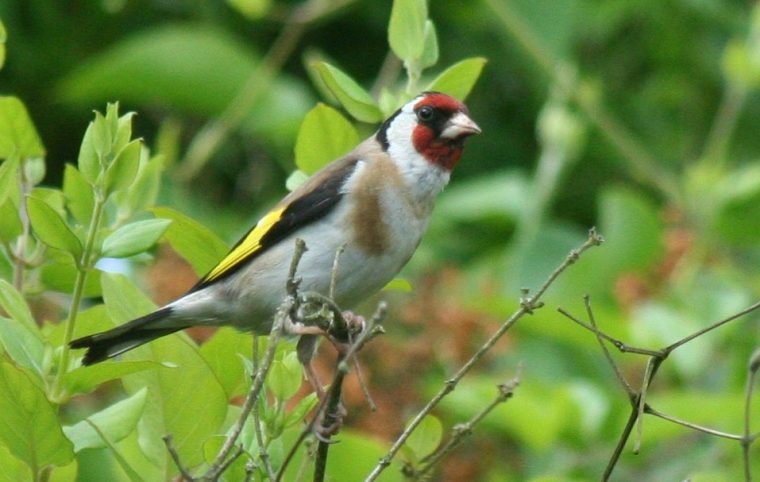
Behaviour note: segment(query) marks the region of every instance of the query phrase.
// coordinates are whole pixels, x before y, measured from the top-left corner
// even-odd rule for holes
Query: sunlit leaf
[[[350,114],[360,121],[372,123],[382,121],[382,115],[376,103],[369,94],[354,80],[339,69],[325,62],[320,62],[315,66],[326,85]]]
[[[299,169],[308,174],[312,174],[330,162],[336,159],[354,148],[359,141],[358,133],[351,123],[336,110],[319,102],[305,117],[296,140],[295,151],[295,162]]]
[[[66,386],[69,393],[73,394],[82,393],[88,393],[104,382],[117,379],[129,374],[151,369],[155,369],[161,367],[161,365],[150,361],[117,361],[119,362],[104,363],[88,366],[81,366],[66,373],[64,380]]]
[[[432,21],[428,20],[425,23],[424,47],[419,62],[419,67],[422,69],[435,65],[437,63],[439,56],[439,50],[436,29]]]
[[[41,378],[45,375],[43,367],[44,346],[37,332],[33,331],[17,320],[3,317],[0,317],[0,342],[7,353],[17,365],[30,369]]]
[[[35,336],[40,337],[38,327],[27,302],[21,293],[11,284],[5,280],[0,279],[0,307],[12,318],[20,323],[35,334]]]
[[[33,228],[37,236],[46,244],[51,247],[63,250],[71,254],[77,260],[81,257],[82,251],[82,246],[80,241],[67,225],[59,213],[43,200],[30,196],[27,200],[27,207],[30,220]]]
[[[57,417],[57,410],[47,399],[41,389],[36,386],[23,371],[6,362],[0,362],[0,402],[0,439],[14,456],[24,461],[31,467],[40,468],[49,464],[56,465],[64,465],[73,459],[73,445],[64,435]]]
[[[94,204],[94,197],[91,185],[74,165],[67,164],[64,169],[63,192],[66,198],[66,205],[68,209],[77,220],[84,225],[88,225],[92,215]]]
[[[107,446],[107,442],[115,443],[125,438],[135,429],[138,421],[143,412],[147,396],[147,389],[143,388],[124,400],[117,402],[73,425],[63,427],[64,434],[73,442],[75,452],[90,448],[102,448]],[[106,437],[107,441],[96,431],[93,425]]]
[[[45,150],[38,134],[25,106],[18,98],[9,96],[0,96],[0,159],[16,156],[21,159],[32,157],[41,157],[45,156]]]
[[[105,180],[105,188],[107,193],[123,190],[131,186],[138,171],[140,157],[142,146],[142,140],[134,140],[127,144],[117,155],[106,171]]]
[[[13,189],[19,184],[19,157],[14,155],[0,163],[0,205],[13,193]]]
[[[411,62],[419,59],[425,46],[425,26],[428,15],[426,0],[394,0],[392,8],[388,30],[388,38],[391,49],[401,59],[407,62]]]
[[[124,386],[129,393],[136,393],[144,387],[148,387],[148,398],[145,409],[145,413],[140,422],[141,446],[148,457],[159,465],[166,464],[167,456],[162,438],[167,432],[173,435],[176,449],[185,462],[191,466],[202,461],[202,443],[219,428],[224,419],[227,402],[226,394],[206,362],[201,357],[197,347],[183,334],[162,337],[142,347],[122,355],[125,360],[148,360],[173,363],[177,368],[160,368],[128,375],[122,378]],[[103,274],[103,295],[111,318],[120,324],[147,313],[155,307],[124,275]],[[204,407],[202,417],[198,414],[197,407]]]
[[[131,256],[145,251],[155,244],[167,230],[172,222],[170,219],[151,219],[147,220],[137,221],[125,225],[121,227],[106,238],[103,243],[102,254],[106,257],[112,257],[119,258]]]
[[[484,57],[476,57],[463,60],[449,67],[433,80],[425,90],[437,91],[445,93],[461,100],[466,99],[472,89],[480,76],[481,72],[487,61]]]

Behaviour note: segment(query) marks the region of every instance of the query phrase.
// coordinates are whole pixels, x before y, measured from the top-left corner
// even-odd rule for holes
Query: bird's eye
[[[432,120],[434,116],[434,109],[428,106],[425,106],[420,108],[417,112],[418,119],[421,121],[428,121]]]

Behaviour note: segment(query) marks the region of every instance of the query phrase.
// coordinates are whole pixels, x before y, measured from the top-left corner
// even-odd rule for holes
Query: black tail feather
[[[176,332],[186,327],[182,326],[162,326],[159,322],[167,318],[172,312],[171,307],[166,307],[107,331],[83,337],[72,341],[69,345],[72,349],[88,348],[81,364],[88,366],[116,356],[158,338]]]

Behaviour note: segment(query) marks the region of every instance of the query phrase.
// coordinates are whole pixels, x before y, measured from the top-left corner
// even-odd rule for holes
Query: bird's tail
[[[71,342],[70,347],[75,349],[84,348],[88,349],[81,363],[86,366],[94,364],[116,356],[160,337],[167,335],[185,328],[184,326],[168,326],[160,322],[171,316],[172,307],[164,307],[154,312],[107,331],[80,338]]]

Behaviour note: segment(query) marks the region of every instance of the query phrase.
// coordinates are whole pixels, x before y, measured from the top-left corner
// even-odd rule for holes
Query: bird
[[[269,334],[275,313],[286,296],[286,282],[297,239],[302,239],[307,247],[297,267],[301,289],[327,295],[333,276],[333,263],[338,250],[343,249],[334,283],[333,300],[340,307],[351,307],[378,291],[392,280],[413,255],[427,227],[436,198],[446,185],[462,154],[465,139],[482,131],[472,119],[465,104],[451,96],[438,92],[423,92],[406,103],[382,123],[377,131],[346,154],[326,165],[269,210],[209,272],[181,297],[150,313],[104,332],[89,335],[69,342],[72,349],[87,349],[81,361],[86,366],[109,359],[156,339],[192,326],[231,326],[258,334]],[[299,358],[304,366],[315,350],[314,336],[307,331],[290,333],[302,336],[304,348],[299,346]]]

